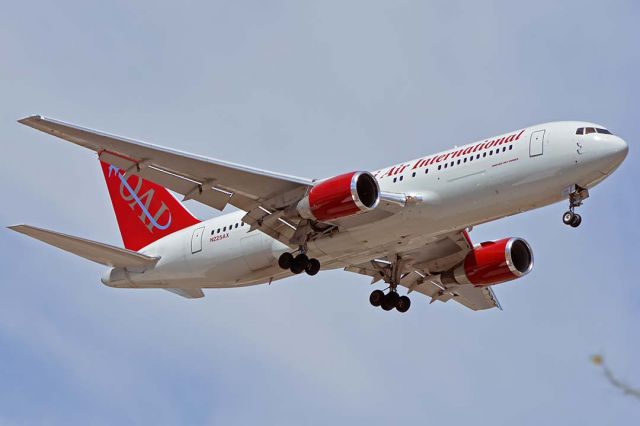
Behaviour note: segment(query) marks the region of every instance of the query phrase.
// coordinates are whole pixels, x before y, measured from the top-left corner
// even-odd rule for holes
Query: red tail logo
[[[126,176],[118,167],[101,162],[101,164],[125,247],[136,251],[162,237],[199,222],[176,198],[163,187],[135,175]]]

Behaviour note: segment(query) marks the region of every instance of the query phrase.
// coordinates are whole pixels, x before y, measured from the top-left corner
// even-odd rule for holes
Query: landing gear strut
[[[309,258],[304,251],[301,250],[299,254],[294,257],[292,253],[286,252],[281,255],[278,260],[278,265],[283,269],[289,269],[292,273],[297,274],[304,272],[311,276],[316,275],[319,271],[321,266],[319,261],[314,258]]]
[[[573,185],[569,191],[569,210],[563,214],[563,223],[570,226],[575,228],[579,226],[582,222],[582,218],[580,214],[574,212],[575,208],[579,207],[585,199],[589,197],[588,190],[577,185]]]

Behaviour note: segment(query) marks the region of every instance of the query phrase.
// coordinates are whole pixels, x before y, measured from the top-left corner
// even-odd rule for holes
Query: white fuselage
[[[615,170],[626,156],[628,146],[620,137],[606,134],[575,135],[578,127],[603,127],[585,122],[553,122],[535,126],[386,168],[375,172],[381,191],[411,195],[415,201],[394,214],[377,221],[358,224],[357,220],[333,236],[308,242],[309,255],[319,259],[324,269],[338,268],[422,246],[443,234],[554,203],[568,198],[568,191],[574,184],[584,188],[592,188]],[[161,258],[154,268],[143,272],[111,270],[102,278],[105,284],[116,287],[215,288],[261,284],[293,275],[290,271],[279,269],[277,257],[291,248],[257,230],[249,232],[249,226],[241,222],[245,212],[238,211],[205,221],[165,237],[144,248],[139,252]]]

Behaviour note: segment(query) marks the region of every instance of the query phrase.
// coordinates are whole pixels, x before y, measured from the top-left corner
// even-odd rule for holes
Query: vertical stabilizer
[[[125,176],[124,172],[117,167],[101,161],[102,168],[124,245],[128,249],[137,251],[157,240],[165,236],[200,222],[197,218],[192,215],[166,188],[144,179],[136,175]]]

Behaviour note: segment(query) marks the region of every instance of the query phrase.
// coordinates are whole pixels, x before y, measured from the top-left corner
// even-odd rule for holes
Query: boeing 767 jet
[[[316,275],[320,270],[339,269],[371,277],[372,284],[384,282],[369,295],[371,305],[406,313],[412,303],[405,292],[425,294],[432,302],[453,300],[476,311],[500,306],[491,286],[525,276],[533,269],[534,259],[530,245],[523,238],[511,237],[473,244],[467,232],[474,226],[559,202],[568,203],[562,221],[575,229],[583,220],[576,210],[588,196],[591,189],[613,173],[628,154],[626,141],[596,123],[572,121],[554,122],[531,126],[374,171],[350,171],[324,180],[295,177],[190,154],[92,130],[41,116],[32,116],[18,121],[25,125],[97,152],[125,248],[121,248],[27,225],[13,226],[9,228],[108,267],[101,282],[115,288],[161,288],[187,298],[204,297],[203,288],[227,288],[268,283],[298,274]],[[222,211],[229,204],[238,210],[201,222],[168,190]]]

